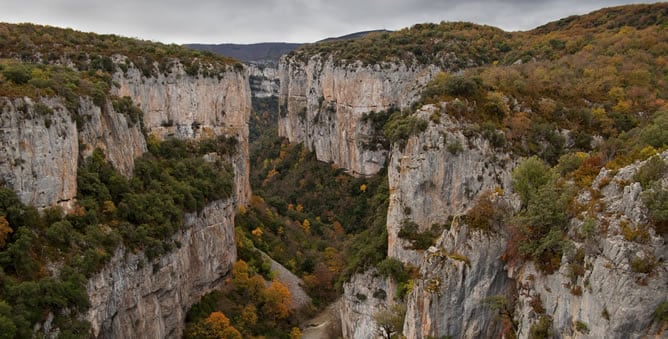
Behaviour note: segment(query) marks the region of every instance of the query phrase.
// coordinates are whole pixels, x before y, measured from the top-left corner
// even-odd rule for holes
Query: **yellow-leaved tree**
[[[13,232],[13,230],[10,226],[9,223],[4,216],[0,216],[0,248],[2,248],[5,246],[8,235]]]

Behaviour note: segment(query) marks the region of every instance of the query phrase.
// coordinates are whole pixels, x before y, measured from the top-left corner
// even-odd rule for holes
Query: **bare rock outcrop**
[[[261,98],[278,97],[280,90],[280,85],[278,68],[278,64],[274,62],[252,62],[247,64],[247,68],[249,76],[249,81],[252,94],[254,97]]]
[[[580,193],[576,200],[581,204],[597,206],[595,215],[579,216],[570,221],[571,249],[562,256],[560,268],[552,274],[539,273],[533,264],[529,263],[522,266],[509,268],[509,275],[517,280],[518,300],[516,312],[519,338],[526,338],[532,326],[544,315],[550,319],[550,329],[556,338],[624,338],[661,337],[666,325],[657,322],[654,313],[660,303],[667,302],[668,290],[668,246],[663,236],[657,234],[653,228],[648,226],[647,210],[642,199],[643,187],[633,179],[634,174],[647,161],[643,161],[625,167],[616,172],[602,169],[591,188]],[[545,312],[536,311],[537,299]],[[660,182],[665,187],[668,177],[664,175]],[[668,160],[668,151],[661,154],[663,160]],[[600,197],[593,196],[591,192],[599,192]],[[589,237],[583,234],[593,232]]]
[[[143,121],[134,122],[124,113],[116,111],[109,97],[101,106],[88,97],[80,97],[75,113],[69,110],[61,98],[0,98],[0,181],[15,191],[23,202],[41,208],[60,205],[67,209],[74,206],[77,189],[78,161],[89,155],[97,148],[101,149],[109,161],[124,175],[131,175],[135,159],[147,150],[146,133],[162,138],[172,136],[189,139],[198,139],[223,135],[237,138],[238,148],[230,160],[235,172],[235,196],[228,201],[214,202],[198,213],[185,216],[184,227],[171,239],[181,246],[168,254],[150,261],[141,253],[134,253],[121,247],[101,272],[89,280],[87,288],[92,306],[84,318],[92,323],[92,336],[106,338],[169,338],[180,337],[187,309],[204,294],[219,286],[236,258],[236,247],[234,239],[234,211],[236,206],[245,205],[250,194],[248,144],[248,120],[250,113],[250,92],[246,70],[233,67],[215,76],[188,75],[177,62],[169,73],[146,76],[130,64],[125,72],[119,71],[113,75],[112,95],[130,97],[144,112]]]
[[[111,260],[102,271],[91,278],[87,285],[91,306],[84,318],[92,323],[92,336],[102,338],[177,338],[181,336],[188,308],[207,292],[223,285],[223,279],[236,260],[236,250],[234,232],[234,204],[232,200],[214,202],[206,207],[199,213],[187,214],[184,218],[185,227],[171,238],[181,246],[168,254],[154,260],[147,260],[142,253],[132,253],[120,247]]]
[[[129,175],[134,167],[134,159],[146,151],[146,144],[139,125],[130,125],[125,115],[114,111],[109,103],[103,108],[93,104],[90,98],[80,98],[78,113],[71,112],[56,98],[34,101],[28,98],[14,99],[0,98],[2,106],[0,120],[1,127],[0,146],[4,150],[0,156],[0,177],[5,184],[17,193],[22,202],[41,208],[58,205],[68,209],[73,206],[77,188],[77,174],[79,154],[86,155],[96,148],[103,149],[108,159],[124,174]],[[73,118],[74,114],[79,114],[85,122],[79,129]]]
[[[430,230],[434,224],[441,228],[449,225],[451,218],[466,212],[483,192],[498,189],[510,188],[510,171],[514,163],[509,155],[495,149],[487,140],[480,136],[465,137],[463,131],[472,126],[454,120],[443,113],[438,123],[431,122],[425,131],[408,139],[404,148],[395,145],[390,155],[390,163],[388,167],[388,177],[390,189],[390,199],[387,222],[388,236],[388,255],[417,267],[422,257],[421,251],[412,250],[409,242],[397,236],[404,222],[409,221],[416,224],[420,232]],[[417,112],[417,117],[426,120],[444,108],[439,106],[428,105]]]
[[[393,297],[395,287],[387,277],[380,276],[377,271],[372,269],[363,273],[353,275],[350,281],[344,284],[344,293],[341,299],[340,311],[342,323],[342,332],[344,338],[362,339],[379,337],[380,331],[374,319],[377,312],[387,307],[388,303]]]
[[[444,232],[437,244],[426,252],[420,264],[419,278],[415,282],[414,289],[407,297],[407,310],[404,327],[404,335],[409,338],[424,338],[428,336],[438,338],[445,336],[464,338],[499,337],[504,328],[498,311],[490,306],[490,298],[501,297],[511,301],[512,295],[513,283],[504,270],[504,264],[500,259],[506,247],[506,240],[499,235],[471,230],[465,225],[461,225]]]
[[[244,69],[230,69],[217,75],[205,77],[201,75],[189,75],[180,63],[176,63],[168,72],[145,77],[139,69],[131,67],[124,72],[120,71],[113,74],[113,81],[119,85],[111,90],[119,97],[128,96],[144,111],[144,125],[148,132],[161,138],[172,136],[180,138],[199,139],[221,135],[234,136],[240,144],[237,155],[232,161],[235,172],[236,195],[239,205],[246,205],[250,196],[248,138],[248,123],[251,107],[251,94],[248,79],[248,75]],[[115,60],[120,61],[124,58],[117,56]]]
[[[384,165],[387,155],[385,150],[372,150],[364,147],[363,142],[371,127],[360,122],[362,115],[369,112],[386,110],[391,107],[406,108],[416,99],[419,89],[428,82],[438,70],[435,66],[423,66],[388,63],[372,65],[364,65],[357,63],[342,65],[336,63],[331,59],[324,59],[320,56],[314,56],[305,61],[295,58],[283,57],[279,64],[280,87],[279,102],[279,135],[287,137],[291,142],[303,142],[309,150],[315,152],[318,160],[335,163],[355,175],[371,175],[377,173]]]

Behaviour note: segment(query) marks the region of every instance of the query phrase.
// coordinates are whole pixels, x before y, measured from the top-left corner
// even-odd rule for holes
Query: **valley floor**
[[[302,339],[325,339],[332,338],[333,332],[334,330],[339,328],[340,319],[339,321],[340,298],[331,304],[320,313],[313,318],[306,321],[301,325],[302,331]],[[340,330],[338,330],[337,337],[341,336]]]

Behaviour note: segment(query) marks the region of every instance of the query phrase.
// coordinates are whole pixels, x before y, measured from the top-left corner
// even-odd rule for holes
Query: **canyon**
[[[341,285],[341,296],[335,305],[344,338],[364,339],[396,334],[411,338],[537,337],[541,334],[558,338],[618,338],[663,337],[668,327],[664,318],[668,292],[668,246],[652,198],[661,195],[668,185],[668,154],[664,143],[645,142],[649,137],[662,140],[651,128],[661,125],[666,106],[662,98],[665,82],[648,77],[658,89],[647,114],[628,108],[642,101],[627,99],[641,89],[642,75],[628,76],[637,83],[626,90],[607,89],[599,103],[567,97],[581,109],[574,114],[551,88],[527,99],[531,72],[547,74],[548,65],[576,65],[570,54],[590,56],[596,47],[581,47],[586,39],[576,40],[567,54],[557,41],[539,38],[537,45],[555,47],[547,53],[527,52],[508,38],[508,45],[492,53],[476,46],[477,58],[458,49],[463,37],[431,60],[405,57],[385,60],[341,59],[336,49],[320,49],[317,44],[286,54],[276,63],[233,64],[216,74],[192,71],[191,65],[176,60],[166,69],[147,73],[128,56],[113,54],[109,97],[130,99],[144,114],[137,122],[107,98],[102,102],[88,96],[77,97],[75,110],[60,97],[0,97],[0,181],[24,203],[44,212],[57,205],[69,214],[77,214],[78,173],[82,163],[98,150],[124,177],[131,177],[137,161],[153,145],[171,138],[200,141],[222,136],[236,139],[235,150],[224,160],[205,154],[206,162],[229,165],[234,173],[232,197],[208,202],[199,212],[185,213],[182,227],[168,238],[177,246],[156,258],[121,244],[101,269],[85,281],[90,307],[78,317],[89,324],[92,338],[175,338],[183,335],[187,311],[208,293],[224,286],[238,258],[234,216],[260,200],[252,195],[250,181],[249,123],[253,98],[278,101],[278,134],[293,144],[301,144],[319,160],[358,179],[386,175],[389,191],[386,217],[387,250],[383,257],[398,263],[411,279],[401,281],[372,265],[361,266]],[[519,255],[542,220],[530,219],[533,208],[518,183],[519,169],[531,159],[544,164],[552,190],[560,194],[551,204],[568,195],[557,233],[548,233],[530,254]],[[288,270],[269,258],[274,270],[289,278],[302,306],[313,302]],[[403,304],[400,329],[379,323],[379,314]],[[50,338],[60,334],[50,313],[34,330]],[[391,32],[371,34],[366,42],[391,39]],[[653,30],[655,24],[633,26],[631,19],[627,31]],[[626,155],[624,146],[637,141],[645,146]],[[438,25],[411,28],[427,37]],[[626,32],[622,29],[599,40],[613,42]],[[517,33],[521,41],[543,34],[539,31]],[[580,122],[593,132],[581,142]],[[560,144],[555,157],[548,152],[553,144]],[[58,263],[50,263],[49,272],[58,272]],[[584,69],[581,76],[594,76],[595,71]],[[497,30],[482,26],[481,31],[500,34]],[[306,218],[298,225],[310,232]],[[542,185],[531,199],[546,192]],[[484,226],[474,217],[484,213]],[[534,254],[553,253],[548,259]],[[547,86],[545,78],[535,86]],[[614,127],[621,131],[612,138]],[[373,119],[384,117],[381,125]]]

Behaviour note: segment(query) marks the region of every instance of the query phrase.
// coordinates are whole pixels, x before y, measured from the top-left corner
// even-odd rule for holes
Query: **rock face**
[[[246,70],[229,70],[217,76],[208,77],[188,75],[182,65],[176,63],[169,72],[147,77],[137,68],[131,67],[125,72],[118,72],[113,75],[113,80],[120,86],[112,89],[117,96],[129,96],[137,103],[144,113],[144,123],[149,133],[162,138],[170,136],[199,139],[219,135],[235,136],[239,142],[239,151],[232,163],[234,168],[238,203],[245,206],[250,195],[248,140],[248,123],[251,107],[251,94]]]
[[[450,337],[501,337],[507,331],[515,331],[519,338],[528,338],[532,327],[542,318],[548,320],[548,329],[556,338],[617,338],[660,337],[667,327],[654,319],[654,312],[668,293],[668,265],[665,260],[668,250],[665,239],[648,226],[647,210],[641,198],[644,189],[634,179],[634,174],[644,163],[640,162],[614,172],[603,169],[590,188],[582,190],[577,198],[578,206],[592,206],[570,221],[566,250],[556,271],[550,274],[538,271],[533,263],[507,264],[502,260],[509,238],[502,228],[490,232],[471,229],[460,218],[448,218],[468,212],[483,191],[492,191],[494,197],[504,200],[508,213],[519,210],[517,200],[511,192],[510,174],[517,161],[509,155],[494,149],[484,138],[471,134],[471,126],[441,116],[438,123],[430,122],[426,130],[408,139],[403,148],[395,144],[390,154],[388,172],[390,188],[390,202],[387,221],[389,255],[417,268],[418,274],[412,290],[406,298],[407,308],[403,332],[407,338]],[[344,299],[341,312],[345,338],[372,337],[378,333],[372,315],[394,302],[392,298],[365,300],[359,298],[391,283],[375,276],[369,271],[344,284]],[[428,230],[435,224],[445,228],[434,245],[427,250],[413,250],[409,242],[397,236],[405,220],[417,225],[418,232]],[[445,106],[425,106],[415,114],[422,119],[432,118]],[[665,188],[668,184],[668,175],[659,181]],[[668,161],[668,151],[660,155]],[[582,236],[586,232],[594,232],[589,236]]]
[[[495,296],[503,296],[510,300],[512,281],[507,276],[500,258],[506,247],[505,239],[499,236],[470,230],[463,224],[445,232],[436,245],[428,250],[420,264],[419,278],[415,282],[415,287],[407,298],[407,310],[404,327],[404,335],[409,338],[417,338],[450,336],[454,338],[484,338],[499,337],[502,327],[497,311],[489,306],[487,300]]]
[[[217,287],[236,259],[236,248],[234,238],[234,210],[236,206],[245,205],[249,196],[248,120],[250,113],[250,91],[245,70],[230,69],[215,77],[189,76],[178,63],[169,73],[146,77],[137,69],[131,66],[124,72],[114,73],[112,95],[131,97],[144,110],[143,125],[147,133],[160,138],[171,136],[196,139],[223,135],[236,137],[239,148],[231,160],[235,173],[236,194],[232,200],[213,202],[198,214],[186,215],[185,227],[175,235],[173,240],[182,246],[169,254],[149,262],[144,256],[119,249],[105,268],[87,283],[92,309],[83,317],[91,322],[94,336],[105,338],[159,338],[180,336],[187,308],[199,300],[202,295]],[[107,159],[126,176],[132,174],[135,159],[148,150],[141,123],[132,123],[126,115],[115,111],[109,99],[99,108],[90,98],[81,97],[77,112],[70,112],[58,98],[40,100],[0,98],[0,181],[17,192],[22,202],[42,208],[59,204],[66,208],[73,206],[77,190],[78,161],[97,148],[103,150]]]
[[[57,99],[47,99],[37,102],[27,98],[10,100],[5,98],[0,98],[1,113],[0,120],[1,127],[0,146],[4,151],[0,155],[0,178],[19,195],[22,202],[41,208],[58,204],[67,209],[73,205],[77,189],[77,171],[79,154],[89,154],[94,148],[98,147],[104,150],[109,160],[124,174],[129,174],[134,166],[134,159],[146,151],[145,141],[139,126],[130,126],[125,115],[115,112],[109,104],[103,109],[92,104],[89,98],[81,98],[78,113],[88,121],[80,131],[72,118],[73,114]]]
[[[386,307],[389,300],[392,300],[395,288],[388,279],[381,276],[374,270],[370,270],[361,274],[355,274],[350,281],[344,284],[344,293],[341,299],[341,304],[340,311],[342,323],[342,332],[344,338],[364,339],[377,337],[380,333],[374,319],[375,314]]]
[[[654,313],[660,303],[665,302],[668,295],[668,247],[664,238],[647,227],[647,212],[641,198],[643,190],[640,184],[633,181],[633,175],[645,162],[640,162],[621,169],[616,174],[603,168],[592,186],[593,191],[600,189],[601,199],[592,198],[590,191],[583,191],[577,198],[581,204],[595,203],[601,209],[590,220],[593,224],[595,235],[572,242],[572,249],[563,256],[561,265],[556,273],[547,275],[538,273],[532,264],[510,268],[509,275],[516,279],[519,297],[515,314],[519,323],[518,334],[521,338],[527,337],[532,324],[542,315],[548,316],[552,323],[551,328],[556,337],[622,338],[659,337],[666,328],[654,320]],[[570,224],[570,234],[582,234],[586,218],[574,218]],[[634,267],[634,262],[654,263],[654,267],[646,273]],[[540,300],[545,310],[541,315],[530,305],[533,299]],[[664,176],[660,183],[666,188],[668,176]],[[663,160],[668,160],[668,151],[661,154]],[[639,236],[633,239],[633,233]]]
[[[206,207],[198,214],[189,214],[185,216],[185,227],[172,238],[183,246],[153,261],[148,261],[141,253],[135,254],[119,249],[104,269],[89,280],[87,288],[92,306],[84,318],[91,322],[93,336],[101,338],[177,338],[181,336],[187,309],[204,294],[215,288],[222,286],[223,278],[230,270],[236,259],[236,251],[234,233],[234,204],[232,200],[214,202]]]
[[[447,108],[447,103],[440,106],[426,106],[416,112],[419,119],[433,119],[425,131],[408,139],[403,149],[396,145],[392,151],[388,168],[390,195],[387,224],[388,234],[388,255],[419,269],[419,278],[415,280],[413,290],[408,296],[404,332],[408,338],[439,337],[449,335],[453,337],[494,337],[500,334],[501,328],[496,312],[482,301],[496,295],[507,295],[511,288],[500,258],[506,247],[505,238],[470,230],[464,225],[458,226],[458,217],[472,207],[479,196],[484,192],[500,191],[510,187],[510,172],[514,162],[510,156],[496,149],[480,135],[465,137],[463,131],[471,128],[468,124],[455,121],[443,113]],[[397,236],[406,221],[414,223],[420,233],[434,228],[451,228],[443,232],[435,246],[426,251],[413,249],[408,241]],[[440,115],[437,124],[432,121]]]
[[[280,85],[278,68],[278,64],[274,62],[252,62],[247,64],[247,68],[249,77],[249,81],[252,94],[254,97],[261,98],[278,97],[280,89]]]
[[[102,107],[98,107],[88,98],[81,98],[77,112],[71,112],[57,99],[42,99],[39,103],[29,99],[14,99],[0,98],[0,148],[4,149],[0,157],[0,179],[16,192],[24,203],[41,208],[59,204],[66,208],[72,206],[76,191],[76,178],[79,155],[87,156],[96,148],[102,149],[112,164],[124,174],[129,175],[134,167],[134,159],[146,151],[146,143],[139,124],[130,124],[128,117],[115,111],[109,101]],[[178,63],[168,75],[146,77],[136,68],[130,67],[126,73],[118,72],[112,77],[119,87],[113,87],[112,94],[131,97],[145,111],[143,123],[148,132],[162,138],[169,136],[184,138],[200,138],[220,135],[235,136],[239,142],[239,149],[232,162],[235,172],[236,196],[239,204],[245,205],[250,194],[248,148],[248,120],[250,112],[250,91],[245,71],[230,71],[223,73],[222,77],[205,78],[201,76],[188,76]],[[77,113],[83,122],[78,128],[73,118]]]
[[[131,123],[126,115],[117,113],[113,113],[113,106],[108,103],[102,108],[94,105],[92,101],[86,98],[81,100],[81,106],[80,113],[87,121],[79,135],[80,142],[85,145],[85,149],[80,149],[81,154],[85,157],[89,155],[95,148],[101,149],[105,154],[108,160],[124,175],[129,176],[133,171],[135,158],[139,157],[147,150],[146,145],[146,141],[139,125]]]
[[[419,265],[422,253],[410,249],[410,244],[397,236],[405,220],[417,224],[419,232],[429,230],[434,224],[449,226],[449,218],[463,213],[470,208],[481,193],[510,187],[510,173],[513,161],[510,156],[494,149],[487,140],[479,136],[467,138],[462,133],[469,125],[454,121],[444,114],[438,124],[431,122],[425,131],[408,139],[403,149],[395,145],[390,155],[390,163],[388,167],[388,175],[390,194],[387,223],[388,235],[388,255],[415,266]],[[447,107],[429,106],[424,107],[417,112],[417,117],[426,120],[433,114],[439,114],[440,110]]]
[[[317,159],[327,162],[333,162],[356,175],[371,175],[376,173],[383,167],[387,155],[384,150],[371,150],[363,148],[363,142],[370,131],[370,126],[359,121],[362,116],[366,112],[386,110],[392,107],[404,108],[409,106],[416,97],[421,86],[427,83],[438,70],[435,66],[408,66],[404,64],[387,63],[376,65],[364,65],[357,63],[346,65],[338,65],[331,59],[324,59],[319,56],[314,56],[305,61],[296,58],[283,57],[279,64],[280,89],[279,100],[279,135],[287,137],[291,142],[300,142],[316,153]]]
[[[513,314],[518,338],[527,338],[532,326],[542,317],[547,317],[551,323],[549,329],[556,338],[580,337],[608,338],[659,336],[664,329],[654,319],[654,311],[668,293],[668,266],[664,260],[668,251],[664,238],[655,234],[653,229],[647,227],[647,213],[640,197],[642,189],[639,183],[633,181],[633,175],[643,163],[638,163],[622,169],[613,176],[611,172],[603,169],[591,188],[583,191],[577,198],[581,205],[600,204],[599,212],[588,220],[594,224],[594,236],[580,239],[586,217],[575,218],[570,222],[569,235],[570,250],[566,251],[556,272],[551,274],[540,273],[531,262],[509,267],[501,261],[508,239],[502,232],[485,233],[471,230],[465,225],[453,227],[442,235],[435,246],[426,251],[417,263],[420,273],[413,290],[408,296],[404,333],[409,338],[437,337],[447,335],[454,337],[499,337],[510,325],[510,319],[504,324],[500,322],[497,310],[493,310],[489,304],[490,297],[502,296],[508,307],[503,311]],[[633,271],[633,260],[654,263],[655,267],[648,273]],[[410,196],[390,201],[412,202],[411,207],[429,205],[434,199],[422,203],[419,197]],[[440,188],[455,207],[457,202],[471,200],[449,196],[448,189]],[[643,240],[629,241],[629,232],[643,233]],[[410,186],[400,186],[391,192],[413,192]],[[387,231],[391,231],[392,210],[390,206]],[[409,215],[416,220],[424,220],[420,212]],[[431,173],[427,168],[416,168],[416,173]],[[600,189],[601,198],[592,197],[592,192]],[[394,251],[396,258],[405,258],[401,251]],[[448,207],[433,205],[436,209],[427,215]],[[472,166],[474,173],[485,172]],[[661,156],[668,160],[668,151]],[[429,190],[422,194],[429,196]]]

